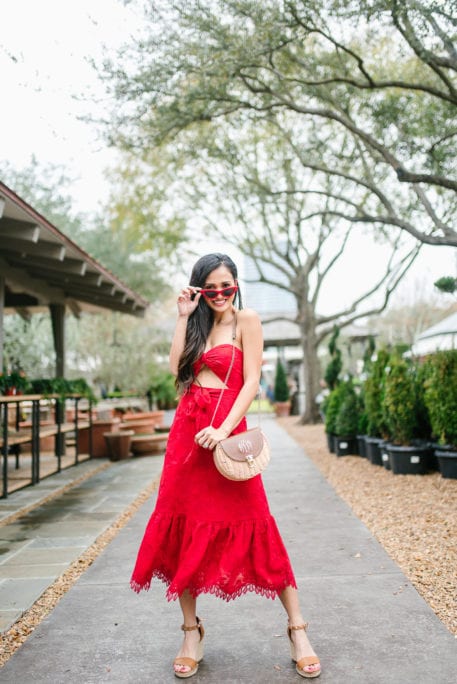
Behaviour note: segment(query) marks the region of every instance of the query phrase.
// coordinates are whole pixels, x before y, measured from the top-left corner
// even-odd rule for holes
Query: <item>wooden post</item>
[[[65,377],[65,305],[61,304],[50,304],[49,307],[51,315],[52,327],[54,343],[54,347],[56,356],[55,375],[57,377]]]
[[[4,334],[3,332],[4,328],[3,324],[4,318],[5,292],[5,281],[4,277],[0,275],[0,373],[3,368],[3,344]]]

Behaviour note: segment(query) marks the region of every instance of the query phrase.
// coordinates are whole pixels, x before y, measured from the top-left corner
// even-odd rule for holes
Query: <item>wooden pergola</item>
[[[65,313],[69,312],[78,317],[82,311],[98,311],[107,309],[142,317],[149,303],[129,288],[8,187],[0,181],[0,360],[3,359],[3,321],[5,313],[16,312],[26,319],[34,312],[50,310],[56,357],[56,376],[65,376]]]

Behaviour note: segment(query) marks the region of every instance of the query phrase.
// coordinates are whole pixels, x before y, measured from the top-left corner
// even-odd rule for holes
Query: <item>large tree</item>
[[[454,163],[457,151],[457,131],[455,126],[457,53],[453,41],[456,31],[455,3],[449,0],[439,3],[416,0],[364,0],[349,2],[336,0],[238,1],[185,0],[172,3],[144,3],[148,26],[143,39],[126,48],[121,59],[104,65],[116,101],[111,138],[121,145],[139,153],[146,147],[174,138],[176,146],[183,144],[179,133],[210,121],[251,122],[255,124],[279,110],[294,113],[310,133],[299,151],[304,165],[327,180],[347,180],[346,208],[338,210],[345,218],[389,227],[393,225],[430,244],[457,245],[455,218],[457,191]],[[353,195],[364,198],[364,204],[350,202]]]
[[[345,254],[346,245],[357,245],[357,236],[374,230],[341,216],[339,210],[347,181],[339,179],[339,187],[330,187],[303,165],[300,155],[295,154],[295,147],[277,133],[291,123],[279,116],[254,130],[249,125],[235,130],[221,129],[218,125],[206,126],[202,137],[192,134],[194,147],[205,149],[204,159],[183,165],[181,154],[171,146],[166,150],[176,183],[180,200],[172,209],[179,215],[184,211],[190,224],[233,245],[248,257],[255,273],[255,282],[264,282],[294,296],[296,305],[295,321],[298,325],[304,368],[306,406],[302,418],[303,422],[314,422],[320,418],[315,399],[319,391],[320,372],[318,348],[337,320],[341,328],[361,318],[380,312],[385,308],[394,289],[417,255],[420,243],[406,237],[401,229],[391,230],[383,239],[386,256],[374,265],[372,279],[361,279],[356,293],[351,301],[342,306],[335,305],[329,314],[322,314],[322,293],[333,271]],[[268,317],[270,321],[284,317],[284,313],[277,310],[275,319]],[[357,269],[357,254],[349,266]]]

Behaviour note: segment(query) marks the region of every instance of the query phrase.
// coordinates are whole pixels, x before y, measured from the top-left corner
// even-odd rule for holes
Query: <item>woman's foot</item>
[[[187,678],[193,676],[198,670],[199,663],[203,657],[203,643],[204,629],[202,624],[197,616],[196,625],[182,625],[181,629],[184,631],[184,638],[183,643],[173,665],[175,675],[180,678]]]
[[[291,654],[292,658],[296,664],[297,673],[301,676],[307,678],[314,678],[319,676],[321,672],[320,662],[313,649],[308,639],[306,632],[308,625],[307,623],[296,625],[290,625],[288,628],[288,634],[291,645]]]

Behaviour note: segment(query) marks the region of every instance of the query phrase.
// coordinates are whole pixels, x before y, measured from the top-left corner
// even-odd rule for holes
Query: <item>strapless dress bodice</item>
[[[220,380],[224,382],[231,362],[233,345],[229,344],[220,344],[204,352],[194,364],[194,369],[195,377],[197,377],[204,365],[213,372]],[[228,381],[228,387],[235,389],[240,389],[243,383],[243,354],[242,350],[235,346],[234,349],[234,357],[233,366]]]

